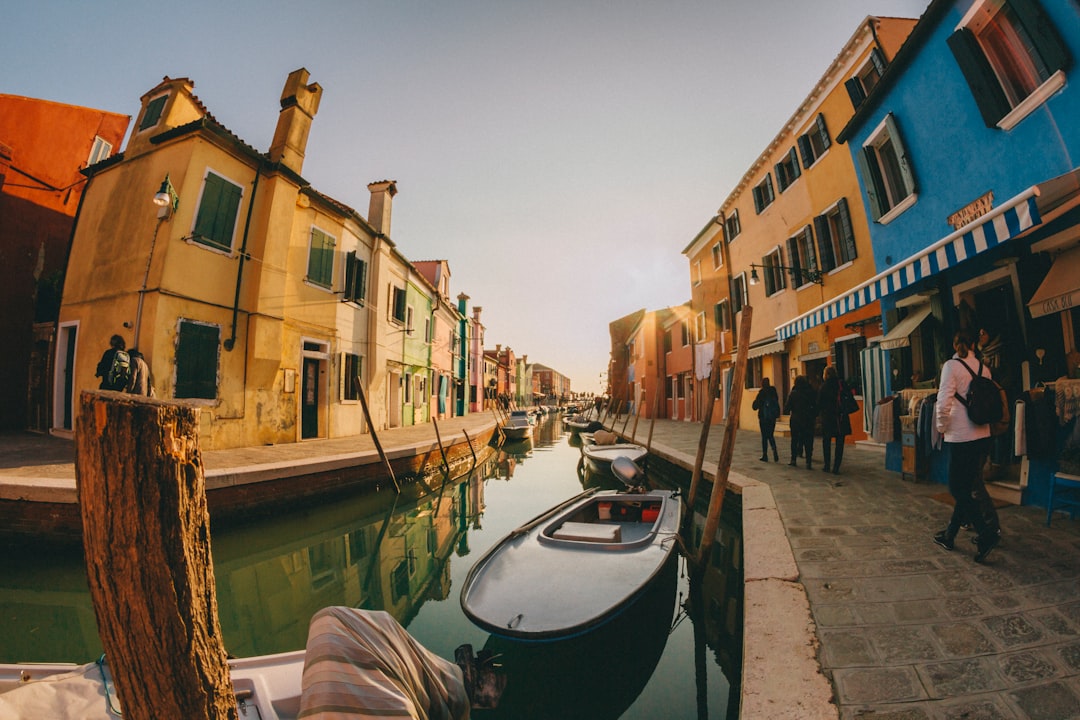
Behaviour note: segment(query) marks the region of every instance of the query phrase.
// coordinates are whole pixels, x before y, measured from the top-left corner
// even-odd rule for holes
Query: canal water
[[[305,645],[308,621],[316,611],[331,604],[389,611],[424,647],[451,660],[458,645],[467,643],[499,653],[508,682],[498,711],[475,711],[476,718],[692,718],[714,720],[737,717],[741,635],[741,556],[737,498],[728,500],[710,563],[701,582],[691,589],[682,557],[634,609],[595,632],[576,639],[552,643],[510,643],[480,630],[464,616],[459,603],[460,588],[474,561],[512,529],[590,486],[610,486],[612,478],[595,476],[581,465],[580,438],[564,431],[559,417],[550,417],[536,426],[533,439],[505,445],[468,474],[432,487],[430,481],[409,483],[401,495],[383,491],[211,532],[221,629],[229,655],[240,657],[301,649]],[[4,554],[0,561],[0,662],[87,662],[97,658],[101,649],[80,548]],[[687,473],[651,458],[647,466],[651,486],[686,489]],[[704,500],[698,503],[695,527],[703,525]]]

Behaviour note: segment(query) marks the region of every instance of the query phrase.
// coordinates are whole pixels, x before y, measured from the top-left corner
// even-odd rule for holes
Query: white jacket
[[[935,408],[935,424],[938,432],[942,434],[945,442],[954,443],[966,442],[990,437],[990,425],[976,425],[968,417],[966,408],[955,396],[966,397],[973,375],[960,366],[955,360],[965,363],[973,373],[979,373],[979,359],[970,351],[967,357],[962,359],[956,354],[943,364]],[[989,368],[984,365],[981,374],[986,377],[992,377]]]

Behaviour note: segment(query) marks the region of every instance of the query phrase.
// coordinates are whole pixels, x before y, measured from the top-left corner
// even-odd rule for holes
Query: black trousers
[[[795,462],[800,457],[805,456],[808,462],[812,461],[814,433],[812,429],[808,431],[804,429],[800,429],[793,426],[791,428],[791,462]]]
[[[839,469],[844,453],[845,435],[823,435],[823,457],[825,469],[831,469],[835,471]],[[833,461],[832,446],[835,439],[835,458]]]
[[[955,505],[946,533],[950,539],[955,538],[962,524],[970,520],[974,525],[980,541],[997,535],[1000,530],[998,515],[982,479],[982,469],[988,456],[990,439],[986,438],[968,442],[956,443],[946,443],[951,451],[948,476],[950,493],[954,499]]]
[[[761,435],[762,453],[762,457],[767,457],[770,445],[775,456],[777,452],[777,448],[774,435],[776,420],[771,420],[759,419],[759,427]]]

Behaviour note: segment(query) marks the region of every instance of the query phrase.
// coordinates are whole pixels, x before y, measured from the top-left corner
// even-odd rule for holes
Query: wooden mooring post
[[[704,410],[703,423],[690,484],[686,500],[688,511],[685,517],[687,523],[692,516],[701,478],[705,453],[710,432],[715,399],[718,393],[721,373],[719,362],[721,347],[720,331],[718,327],[714,344],[713,358],[708,389],[707,401]]]
[[[84,391],[80,396],[76,444],[76,472],[88,582],[101,639],[125,720],[155,720],[166,717],[218,720],[237,720],[237,706],[221,636],[212,559],[204,471],[199,444],[198,408],[121,393]]]
[[[739,338],[731,392],[728,405],[727,417],[722,438],[722,445],[697,561],[697,568],[705,568],[717,532],[733,453],[746,366],[752,316],[752,306],[748,305],[743,307],[739,333]]]

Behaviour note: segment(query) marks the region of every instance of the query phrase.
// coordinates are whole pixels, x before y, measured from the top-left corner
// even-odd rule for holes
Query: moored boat
[[[522,440],[532,436],[534,424],[528,412],[523,410],[513,410],[501,426],[502,431],[506,438],[510,440]]]
[[[583,445],[581,449],[585,462],[596,473],[609,473],[612,461],[619,457],[625,457],[636,463],[640,463],[648,456],[648,450],[643,446],[630,443],[618,443],[604,445],[596,443]]]
[[[682,500],[669,490],[635,490],[625,492],[588,490],[528,522],[506,536],[477,561],[464,581],[460,602],[467,617],[478,626],[500,636],[529,640],[554,640],[582,634],[605,624],[631,606],[647,589],[674,555]]]

